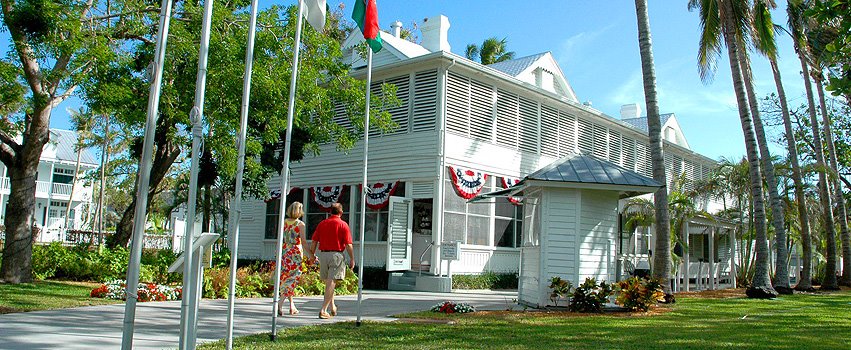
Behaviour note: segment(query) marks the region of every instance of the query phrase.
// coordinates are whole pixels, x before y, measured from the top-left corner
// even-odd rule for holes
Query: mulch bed
[[[735,289],[727,289],[707,290],[699,291],[679,292],[675,293],[675,298],[685,298],[708,299],[742,298],[746,297],[745,292],[746,288],[737,288]]]

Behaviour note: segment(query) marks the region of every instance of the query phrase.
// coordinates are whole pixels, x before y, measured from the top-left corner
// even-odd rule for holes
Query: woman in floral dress
[[[302,250],[302,242],[306,241],[305,234],[305,226],[304,222],[298,219],[304,215],[303,206],[300,202],[293,202],[286,210],[287,217],[284,224],[283,254],[281,264],[281,285],[280,292],[282,298],[288,298],[289,302],[289,312],[291,316],[299,313],[293,301],[294,292],[302,273],[301,268],[303,259]],[[278,314],[284,315],[283,303],[279,303]]]

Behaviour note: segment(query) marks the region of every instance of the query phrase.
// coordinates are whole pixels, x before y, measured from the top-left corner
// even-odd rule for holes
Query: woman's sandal
[[[331,316],[336,316],[337,314],[337,309],[336,307],[332,305],[332,307],[330,313]]]
[[[289,313],[291,315],[295,315],[299,314],[299,310],[295,309],[291,309]]]

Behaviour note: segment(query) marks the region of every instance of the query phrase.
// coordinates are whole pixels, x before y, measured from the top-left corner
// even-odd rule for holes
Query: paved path
[[[0,349],[117,349],[121,345],[124,304],[109,305],[0,315]],[[518,296],[514,291],[468,291],[449,293],[408,292],[386,291],[364,291],[362,307],[364,320],[391,320],[391,315],[428,309],[439,302],[447,300],[470,303],[479,309],[490,310],[505,309]],[[179,334],[180,302],[149,302],[137,304],[134,349],[160,349],[177,347]],[[337,299],[339,314],[330,320],[321,320],[317,317],[322,297],[306,297],[296,298],[296,304],[300,311],[299,315],[278,317],[279,328],[355,320],[356,296],[344,296]],[[271,298],[238,299],[236,304],[234,335],[240,335],[268,332],[271,327]],[[198,343],[226,338],[227,300],[203,300],[199,314]]]

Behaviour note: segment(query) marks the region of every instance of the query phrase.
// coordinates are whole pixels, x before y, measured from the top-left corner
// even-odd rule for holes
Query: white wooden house
[[[425,279],[447,274],[448,263],[440,260],[442,247],[448,242],[460,242],[460,260],[452,263],[452,273],[519,272],[524,219],[522,207],[502,198],[493,198],[481,203],[468,203],[466,189],[476,193],[499,190],[567,155],[589,154],[645,176],[651,176],[647,132],[630,121],[616,119],[580,102],[551,53],[547,52],[486,66],[452,53],[446,39],[450,22],[443,15],[427,19],[422,26],[422,46],[399,38],[399,24],[394,24],[394,33],[382,33],[385,48],[374,56],[373,87],[378,94],[380,83],[395,83],[402,105],[390,111],[399,128],[387,134],[371,133],[369,155],[369,184],[375,184],[375,201],[366,214],[365,265],[426,272],[423,276],[400,277],[396,282],[409,282],[415,289],[445,289]],[[309,232],[326,215],[322,207],[335,199],[344,205],[345,218],[357,233],[361,207],[358,192],[362,174],[362,143],[347,152],[336,151],[334,145],[321,145],[321,155],[291,165],[291,183],[294,188],[287,197],[288,201],[298,200],[306,204],[306,220]],[[240,258],[274,258],[278,202],[271,193],[270,198],[245,201],[240,226]],[[666,134],[665,151],[669,173],[684,173],[691,179],[706,178],[715,161],[690,150],[672,114],[665,123],[672,130]],[[343,46],[356,77],[364,77],[364,63],[352,48],[364,39],[355,30]],[[384,202],[390,194],[401,199],[392,206],[412,215],[395,215]],[[349,126],[344,108],[339,108],[337,122]],[[280,194],[278,177],[269,181],[271,192]],[[625,120],[641,117],[636,107],[627,111]]]
[[[77,133],[69,130],[51,129],[49,133],[49,142],[45,145],[41,155],[36,176],[35,225],[40,228],[38,242],[65,241],[65,217],[68,206],[71,207],[67,230],[81,229],[91,213],[93,189],[91,183],[82,178],[84,174],[98,167],[98,162],[88,149],[83,149],[80,154],[80,171],[77,177],[76,187],[72,185],[77,158]],[[11,187],[9,170],[0,162],[0,224],[4,218]]]

